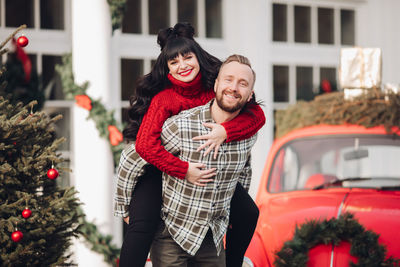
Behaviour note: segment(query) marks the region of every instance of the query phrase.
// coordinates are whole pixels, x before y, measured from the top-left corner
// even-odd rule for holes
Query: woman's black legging
[[[242,267],[243,259],[244,255],[251,240],[256,227],[259,214],[258,208],[250,196],[240,183],[238,183],[231,201],[231,206],[228,231],[226,237],[226,267]]]
[[[160,221],[161,198],[162,184],[161,173],[154,165],[149,165],[144,175],[140,177],[133,193],[129,211],[130,217],[129,225],[125,236],[121,250],[119,267],[144,267],[157,228]],[[231,202],[230,223],[227,234],[226,241],[226,267],[242,267],[243,257],[245,252],[253,235],[257,223],[258,215],[258,209],[253,200],[239,183],[238,183]]]

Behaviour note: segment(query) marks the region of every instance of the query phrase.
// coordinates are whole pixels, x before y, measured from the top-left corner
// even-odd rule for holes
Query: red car
[[[277,251],[281,250],[285,242],[293,238],[295,228],[313,219],[318,220],[337,218],[347,212],[352,213],[357,221],[367,229],[379,235],[378,242],[386,247],[386,256],[400,258],[400,185],[400,142],[399,129],[393,127],[391,135],[387,133],[384,127],[367,128],[355,125],[318,125],[293,131],[273,143],[264,169],[256,199],[260,212],[257,228],[246,254],[244,266],[265,267],[274,266]],[[341,242],[338,246],[326,245],[318,245],[309,250],[307,266],[349,266],[349,260],[357,261],[350,253],[350,242]]]

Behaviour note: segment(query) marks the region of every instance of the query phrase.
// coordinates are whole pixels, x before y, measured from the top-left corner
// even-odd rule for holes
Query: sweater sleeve
[[[163,92],[154,97],[152,100],[148,110],[143,119],[137,135],[136,144],[136,151],[144,160],[153,165],[163,172],[180,179],[184,179],[188,168],[188,163],[179,159],[169,152],[162,146],[160,137],[163,125],[167,118],[180,112],[183,108],[179,102],[180,101],[170,101],[175,98]]]
[[[230,121],[221,124],[226,129],[227,136],[226,142],[238,141],[246,139],[254,135],[265,123],[266,119],[263,111],[260,106],[256,104],[248,105],[248,110],[240,113],[237,117]]]

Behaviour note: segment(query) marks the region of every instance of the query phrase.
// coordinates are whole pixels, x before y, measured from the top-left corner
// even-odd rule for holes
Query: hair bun
[[[178,23],[173,27],[166,28],[159,31],[157,39],[157,43],[160,45],[161,51],[169,40],[173,38],[182,37],[193,39],[194,33],[194,29],[190,23],[184,22],[180,22],[182,23]]]
[[[194,33],[195,31],[191,24],[187,22],[180,22],[182,23],[177,23],[174,27],[174,32],[178,35],[176,36],[185,37],[191,39],[193,39]]]

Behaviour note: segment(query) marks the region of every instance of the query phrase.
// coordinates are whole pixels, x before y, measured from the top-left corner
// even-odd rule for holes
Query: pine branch
[[[25,29],[27,26],[24,24],[20,26],[11,34],[0,44],[0,49],[4,49],[3,48],[17,33],[23,29]]]

